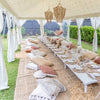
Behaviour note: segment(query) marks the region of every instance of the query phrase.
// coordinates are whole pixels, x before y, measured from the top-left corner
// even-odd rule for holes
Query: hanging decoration
[[[61,3],[59,1],[59,4],[55,7],[53,8],[54,12],[54,16],[56,17],[56,21],[58,22],[62,22],[65,16],[66,10],[66,8],[62,7]]]
[[[51,23],[51,21],[53,18],[53,13],[52,10],[51,12],[49,8],[45,13],[45,17],[47,21],[47,22]]]

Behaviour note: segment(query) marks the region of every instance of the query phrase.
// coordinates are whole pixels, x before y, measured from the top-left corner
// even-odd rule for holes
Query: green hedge
[[[97,29],[98,37],[98,43],[100,46],[100,28]]]
[[[91,43],[93,42],[93,40],[94,28],[91,26],[82,26],[80,30],[81,32],[81,39],[84,41]],[[70,37],[73,38],[77,39],[78,37],[77,32],[78,34],[78,27],[76,26],[72,26],[71,24],[70,29]],[[100,28],[98,28],[97,31],[98,41],[99,46],[100,44]]]
[[[23,27],[21,27],[21,31],[22,35],[25,35],[25,28]]]
[[[70,37],[73,38],[77,39],[78,37],[77,33],[78,31],[78,27],[76,26],[70,26]]]

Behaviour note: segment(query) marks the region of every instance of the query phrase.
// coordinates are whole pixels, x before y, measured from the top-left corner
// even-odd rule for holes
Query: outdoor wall
[[[93,26],[91,25],[91,21],[88,17],[88,19],[84,19],[82,26]],[[77,24],[76,20],[72,20],[70,25],[77,25]]]
[[[54,35],[54,33],[55,31],[60,29],[60,27],[56,22],[52,22],[50,23],[46,23],[44,26],[44,30],[47,34],[47,35],[51,36],[49,35]]]
[[[84,19],[82,26],[92,26],[91,21],[90,19]]]
[[[35,20],[27,20],[22,27],[26,28],[25,29],[25,35],[34,35],[38,34],[39,36],[40,32],[40,27],[39,23]]]
[[[28,20],[24,23],[23,27],[25,28],[25,35],[34,35],[38,34],[39,36],[40,32],[40,27],[39,23],[35,20]],[[60,25],[59,27],[58,23],[53,21],[54,22],[48,23],[47,22],[44,26],[44,32],[48,33],[46,34],[50,36],[51,34],[51,36],[55,34],[53,33],[57,30],[60,30]],[[67,24],[66,19],[64,22],[63,20],[63,25],[62,25],[64,33],[63,34],[65,37],[67,34]],[[84,19],[82,26],[91,26],[91,22],[90,19]],[[77,24],[76,20],[72,20],[71,25],[77,25]]]

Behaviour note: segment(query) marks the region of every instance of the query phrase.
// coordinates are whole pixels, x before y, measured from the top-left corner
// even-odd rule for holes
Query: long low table
[[[87,93],[87,86],[94,83],[97,83],[97,80],[93,78],[92,78],[88,75],[89,74],[85,72],[83,73],[78,73],[73,71],[73,67],[74,68],[79,66],[77,64],[73,65],[67,64],[65,62],[67,61],[60,58],[62,56],[57,55],[50,47],[48,47],[52,44],[48,45],[50,44],[45,44],[45,43],[41,41],[44,45],[45,45],[50,49],[51,49],[51,50],[54,54],[56,56],[61,60],[64,64],[64,68],[66,68],[66,66],[77,76],[84,85],[84,92]]]

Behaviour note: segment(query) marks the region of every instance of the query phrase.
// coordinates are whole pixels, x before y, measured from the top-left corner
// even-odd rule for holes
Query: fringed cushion
[[[33,46],[30,47],[35,50],[40,48]]]
[[[59,92],[63,92],[67,90],[66,89],[64,85],[57,80],[52,78],[45,78],[43,79],[38,79],[37,82],[42,85],[44,91],[50,95],[51,96],[57,96]]]
[[[62,34],[64,32],[60,30],[56,30],[58,31],[55,31],[55,35],[59,35],[58,36]]]
[[[32,50],[32,54],[35,56],[43,56],[43,57],[47,55],[47,53],[39,50]]]
[[[45,59],[41,57],[35,57],[31,59],[35,64],[40,65],[51,66],[55,65],[53,63],[48,60]]]
[[[95,54],[97,53],[90,51],[88,51],[84,53],[83,56],[91,60],[95,59],[98,55],[99,54]]]
[[[39,66],[43,73],[48,74],[50,74],[57,75],[55,71],[50,67],[48,66],[41,65]]]
[[[30,53],[32,50],[33,49],[29,49],[25,50],[26,53]]]
[[[96,58],[94,62],[98,64],[100,64],[100,57],[97,58],[97,60]]]
[[[28,39],[29,42],[33,43],[38,44],[39,41],[38,40]]]
[[[38,84],[37,88],[33,91],[29,97],[29,100],[55,100],[56,98],[56,96],[49,96],[43,89],[41,84]]]

